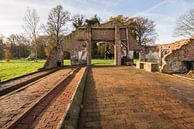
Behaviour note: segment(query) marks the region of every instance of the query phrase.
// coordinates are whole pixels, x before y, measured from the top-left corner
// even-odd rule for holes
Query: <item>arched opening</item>
[[[63,61],[64,65],[68,66],[66,65],[71,65],[71,60],[70,62],[71,56],[70,52],[66,51],[64,51],[64,56],[63,57],[64,63]]]
[[[92,46],[92,64],[95,65],[114,65],[114,43],[110,42],[101,41],[99,42],[93,43]]]
[[[183,64],[186,68],[187,73],[188,72],[192,70],[194,70],[194,61],[183,61]]]
[[[139,61],[140,63],[140,55],[139,51],[133,51],[133,64],[136,65]]]

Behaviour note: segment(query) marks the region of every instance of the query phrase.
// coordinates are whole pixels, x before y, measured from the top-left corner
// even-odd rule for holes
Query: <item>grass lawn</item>
[[[114,64],[114,60],[108,59],[107,60],[101,59],[92,59],[92,64],[95,65],[113,65]]]
[[[43,67],[45,60],[38,60],[37,62],[33,61],[16,60],[12,60],[9,62],[1,61],[0,64],[0,80],[3,81],[16,77],[26,74],[33,72],[42,67]]]
[[[138,59],[134,59],[133,61],[133,65],[134,63],[135,65],[141,61]]]
[[[45,60],[38,60],[37,62],[33,61],[17,60],[11,60],[10,62],[0,61],[0,80],[3,81],[8,80],[12,78],[27,74],[38,70],[39,68],[43,67],[43,66],[45,62]],[[114,60],[107,60],[97,59],[93,59],[92,62],[92,64],[97,65],[113,65]],[[70,65],[70,60],[64,60],[64,65]]]

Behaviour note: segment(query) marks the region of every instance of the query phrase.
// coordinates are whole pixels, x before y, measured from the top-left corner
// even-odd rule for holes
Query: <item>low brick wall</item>
[[[137,62],[136,68],[141,69],[145,69],[147,71],[151,72],[155,72],[159,70],[159,65],[157,63],[147,62],[139,62],[138,64]]]
[[[85,72],[83,74],[75,92],[72,98],[72,102],[69,105],[66,112],[65,111],[64,116],[63,118],[59,124],[57,129],[76,129],[77,127],[79,116],[82,100],[85,86],[87,76],[88,68],[86,68]]]
[[[136,68],[140,69],[144,69],[144,63],[140,62],[137,62],[136,64]]]

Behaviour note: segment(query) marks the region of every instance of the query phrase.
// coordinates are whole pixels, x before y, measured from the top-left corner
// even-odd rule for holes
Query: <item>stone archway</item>
[[[121,44],[122,40],[127,43],[129,44],[127,33],[128,29],[127,28],[123,28],[121,27],[117,24],[115,24],[114,27],[93,27],[87,28],[87,65],[91,65],[91,61],[92,57],[91,53],[92,49],[92,44],[99,41],[112,42],[116,43],[115,44],[114,51],[114,64],[117,65],[121,65]],[[129,45],[125,45],[127,46],[129,47]],[[127,49],[129,50],[129,48]]]

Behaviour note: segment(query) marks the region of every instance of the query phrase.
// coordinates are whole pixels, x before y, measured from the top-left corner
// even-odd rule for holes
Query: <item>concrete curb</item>
[[[182,76],[174,74],[172,75],[174,76],[188,80],[193,81],[194,81],[194,79]]]
[[[88,69],[88,67],[86,67],[84,73],[83,73],[79,82],[77,86],[77,88],[73,95],[71,99],[71,102],[69,103],[65,113],[64,114],[62,119],[58,125],[57,129],[77,129],[77,126],[80,112],[81,108],[80,109],[81,105],[84,91],[87,75]]]
[[[158,72],[156,72],[156,73],[170,77],[176,77],[184,79],[191,81],[194,81],[194,79],[182,76],[174,74],[170,74]]]

